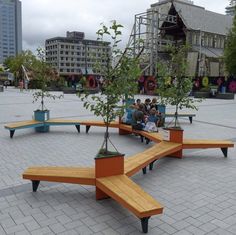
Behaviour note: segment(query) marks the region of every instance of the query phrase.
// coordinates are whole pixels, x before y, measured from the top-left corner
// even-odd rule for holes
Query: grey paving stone
[[[53,234],[51,230],[47,227],[42,227],[39,229],[35,229],[37,230],[31,231],[31,234],[34,235],[41,235],[46,234],[44,235],[49,234]]]
[[[195,235],[202,235],[206,234],[206,232],[197,227],[196,227],[192,225],[188,227],[187,226],[186,230]]]
[[[213,224],[209,223],[204,223],[206,224],[201,225],[199,228],[206,232],[210,232],[217,228],[217,226]]]
[[[25,229],[24,225],[20,224],[22,225],[16,225],[9,227],[5,227],[4,229],[7,234],[10,234],[22,231],[22,230],[26,230]]]
[[[82,234],[88,235],[93,234],[92,230],[90,230],[88,226],[84,225],[80,226],[74,229],[78,232],[76,233],[79,234],[84,235]]]
[[[119,233],[114,230],[110,228],[108,228],[104,230],[101,232],[105,235],[120,235],[120,233]]]
[[[60,223],[56,223],[56,224],[49,225],[50,230],[51,230],[56,234],[63,232],[67,231],[66,230],[66,228],[62,225]]]
[[[66,184],[41,182],[37,193],[32,193],[32,187],[30,181],[22,180],[22,173],[27,167],[36,165],[57,166],[89,166],[94,165],[94,157],[103,140],[103,129],[98,127],[92,127],[89,134],[85,134],[85,129],[83,126],[79,135],[73,126],[52,127],[49,133],[35,133],[33,129],[17,130],[13,139],[9,139],[9,131],[4,130],[4,124],[12,122],[31,119],[33,110],[38,106],[32,103],[32,92],[20,93],[18,89],[9,88],[6,92],[0,93],[0,140],[1,144],[0,161],[0,234],[6,233],[6,228],[10,234],[35,234],[142,234],[140,221],[127,210],[111,199],[96,202],[94,187]],[[164,158],[155,163],[153,171],[148,171],[146,175],[139,172],[131,178],[147,192],[164,205],[164,214],[151,217],[149,221],[149,234],[161,235],[176,234],[236,234],[236,185],[235,181],[236,175],[236,148],[229,149],[228,158],[224,158],[219,149],[209,149],[185,150],[183,159]],[[236,143],[236,100],[206,100],[201,103],[192,124],[185,119],[180,119],[185,138],[231,139]],[[95,118],[91,113],[83,108],[82,104],[75,95],[65,95],[64,99],[47,102],[52,118],[91,119]],[[115,129],[111,129],[111,138],[120,151],[129,156],[149,148],[153,143],[147,145],[140,143],[139,139],[134,136],[124,136],[120,137]],[[168,106],[167,111],[173,112],[173,107]],[[136,96],[142,99],[146,96]]]

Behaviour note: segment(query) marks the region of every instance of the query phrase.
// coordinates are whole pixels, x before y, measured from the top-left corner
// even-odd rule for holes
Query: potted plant
[[[123,52],[118,48],[120,41],[121,43],[120,36],[122,35],[121,28],[124,27],[113,20],[110,27],[106,27],[103,23],[101,29],[97,30],[98,40],[105,43],[104,39],[106,38],[111,39],[110,52],[104,52],[102,55],[102,60],[106,63],[98,63],[95,70],[100,71],[100,75],[103,77],[102,94],[95,94],[83,93],[79,94],[80,98],[84,101],[84,107],[103,119],[106,128],[103,142],[96,158],[108,157],[106,156],[122,155],[119,152],[109,139],[109,124],[118,117],[122,116],[126,107],[126,103],[121,101],[124,100],[132,99],[137,90],[137,80],[140,75],[141,71],[139,67],[139,62],[138,58],[140,54],[134,58],[131,54],[131,50],[127,47]],[[110,151],[108,146],[110,142],[115,151]],[[119,58],[117,64],[112,60]]]
[[[164,130],[169,134],[165,135],[168,136],[166,140],[182,144],[183,140],[183,130],[180,126],[178,119],[178,110],[184,108],[188,108],[198,110],[194,103],[196,102],[190,95],[192,88],[192,79],[187,77],[186,78],[187,60],[187,56],[188,46],[181,45],[183,46],[171,46],[167,48],[170,53],[170,60],[165,63],[163,62],[158,64],[158,69],[159,73],[158,82],[159,86],[158,90],[166,104],[169,104],[175,106],[174,124],[171,127],[170,125]],[[182,158],[182,150],[180,150],[174,153],[174,157]],[[200,100],[196,101],[199,102]]]
[[[186,108],[193,109],[197,110],[195,103],[201,101],[201,100],[196,101],[191,97],[189,95],[192,89],[192,78],[186,77],[187,61],[187,56],[188,46],[180,46],[176,47],[172,46],[167,48],[170,52],[170,60],[164,64],[163,62],[158,64],[158,68],[159,74],[158,81],[159,87],[158,91],[162,98],[167,103],[175,106],[175,111],[174,124],[171,128],[180,128],[178,120],[178,113],[179,109]]]
[[[38,58],[32,68],[33,72],[33,80],[38,82],[37,83],[37,88],[40,90],[38,90],[33,93],[33,103],[38,101],[39,99],[40,101],[40,108],[34,111],[34,118],[35,120],[44,122],[50,118],[50,114],[49,110],[45,107],[45,98],[49,98],[53,99],[60,98],[63,96],[61,95],[56,95],[49,93],[47,86],[50,81],[55,74],[55,73],[51,67],[46,63],[45,58],[45,52],[42,48],[38,48],[37,50],[38,54]],[[48,132],[49,130],[49,126],[44,125],[46,126],[40,127],[36,127],[36,131],[39,132]]]

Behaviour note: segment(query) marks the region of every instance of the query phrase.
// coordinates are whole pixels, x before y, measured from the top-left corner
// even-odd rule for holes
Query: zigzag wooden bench
[[[227,156],[227,151],[229,147],[233,147],[234,145],[231,141],[209,140],[183,140],[183,136],[180,138],[174,134],[170,134],[170,141],[164,141],[160,133],[154,133],[132,130],[131,126],[120,124],[118,122],[114,122],[109,126],[119,128],[120,135],[134,133],[150,139],[158,143],[143,152],[136,154],[125,159],[121,156],[118,157],[112,165],[110,158],[102,159],[95,159],[95,167],[88,168],[78,167],[29,167],[23,174],[23,178],[32,181],[32,187],[34,192],[36,192],[39,185],[40,181],[45,181],[80,184],[93,185],[96,187],[96,199],[102,199],[111,197],[134,214],[141,220],[142,230],[146,234],[148,231],[148,221],[151,216],[163,213],[163,206],[153,198],[145,192],[136,184],[128,178],[140,170],[145,174],[147,165],[151,171],[155,161],[164,157],[173,156],[181,158],[183,149],[198,148],[221,148],[225,157]],[[102,121],[81,121],[79,125],[86,125],[86,133],[91,126],[106,126]],[[100,161],[106,161],[101,163]]]

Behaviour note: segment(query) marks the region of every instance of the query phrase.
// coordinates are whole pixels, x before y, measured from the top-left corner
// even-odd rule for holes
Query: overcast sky
[[[38,46],[44,46],[45,39],[58,36],[65,36],[66,31],[80,31],[85,32],[85,37],[88,39],[96,39],[96,32],[102,22],[106,23],[112,20],[116,20],[124,26],[123,35],[123,41],[127,42],[134,22],[134,14],[145,12],[147,8],[149,8],[152,3],[158,2],[153,0],[120,0],[116,1],[108,0],[34,0],[21,0],[22,4],[23,50],[29,49],[34,51]],[[205,7],[208,10],[224,14],[225,12],[225,7],[229,4],[229,0],[194,0],[194,4]]]

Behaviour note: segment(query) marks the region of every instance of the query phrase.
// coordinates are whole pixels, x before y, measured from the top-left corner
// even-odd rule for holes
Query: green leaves
[[[102,41],[105,45],[106,42],[104,41],[105,37],[108,37],[108,41],[111,41],[110,47],[111,49],[109,53],[105,52],[101,53],[101,57],[103,62],[98,62],[96,66],[96,70],[99,71],[103,79],[102,94],[98,94],[90,95],[87,93],[83,94],[79,94],[79,96],[84,103],[84,107],[92,112],[97,116],[101,116],[107,126],[107,133],[109,124],[117,117],[123,114],[126,107],[122,102],[123,99],[127,99],[133,97],[137,90],[137,80],[140,75],[141,71],[139,67],[139,58],[134,58],[129,55],[130,50],[126,49],[127,50],[123,51],[118,47],[121,42],[120,36],[122,35],[121,29],[124,27],[115,21],[111,21],[111,26],[108,27],[103,24],[101,25],[101,29],[97,30],[98,40]]]
[[[179,109],[188,108],[197,110],[195,103],[202,101],[200,100],[197,101],[190,97],[189,94],[192,89],[192,79],[185,76],[187,67],[187,63],[186,56],[188,48],[187,46],[181,46],[179,47],[169,47],[168,50],[170,51],[171,55],[170,61],[166,63],[162,62],[157,65],[158,69],[158,92],[161,98],[161,102],[164,104],[170,104],[175,106],[175,111],[177,114]],[[177,122],[177,117],[176,115],[175,126],[176,128]]]
[[[234,16],[233,25],[228,35],[227,36],[224,52],[224,57],[225,65],[227,72],[232,75],[236,75],[236,15]]]

